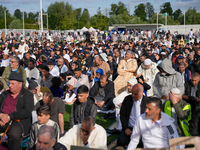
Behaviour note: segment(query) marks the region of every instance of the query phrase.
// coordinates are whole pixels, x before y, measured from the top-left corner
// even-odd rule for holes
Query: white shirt
[[[26,71],[27,79],[28,77],[30,81],[32,79],[30,78],[34,78],[36,82],[38,82],[39,76],[39,71],[35,66],[31,71],[29,68],[25,68]]]
[[[6,59],[3,59],[1,65],[1,67],[5,67],[9,66],[10,60],[10,58]]]
[[[174,119],[162,112],[161,111],[161,116],[160,120],[158,120],[152,123],[152,120],[147,118],[146,117],[145,113],[141,115],[140,116],[136,122],[131,136],[131,140],[128,146],[127,150],[134,150],[137,146],[138,142],[139,144],[140,137],[142,134],[142,139],[144,146],[144,148],[169,148],[169,139],[179,137],[176,129],[173,123]]]
[[[133,99],[134,103],[133,101],[133,105],[129,119],[129,124],[128,122],[129,127],[134,127],[135,125],[135,123],[138,117],[140,116],[141,112],[141,107],[140,107],[143,96],[140,100],[136,101]]]
[[[70,61],[70,56],[67,54],[66,53],[63,57],[68,60],[69,63]]]
[[[59,70],[55,68],[54,68],[50,71],[49,72],[50,74],[55,77],[59,77]]]

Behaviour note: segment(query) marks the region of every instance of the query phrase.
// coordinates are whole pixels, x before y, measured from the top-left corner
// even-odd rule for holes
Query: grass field
[[[100,125],[105,128],[110,126],[114,121],[115,123],[115,119],[109,120],[111,119],[101,119],[99,118],[105,114],[98,113],[96,119],[96,123]],[[72,105],[66,105],[66,112],[64,114],[65,127],[64,127],[66,131],[68,130],[69,126],[69,119],[71,111]],[[112,134],[114,135],[110,135],[107,139],[107,144],[108,144],[112,141],[118,137],[118,134]]]

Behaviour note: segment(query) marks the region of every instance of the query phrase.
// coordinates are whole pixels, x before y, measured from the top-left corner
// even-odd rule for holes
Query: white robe
[[[89,144],[91,148],[106,149],[107,149],[107,136],[106,132],[104,128],[97,124],[95,124],[95,128],[91,133],[88,140],[88,144]],[[72,145],[75,146],[84,146],[84,145],[80,137],[80,132],[81,124],[77,124],[79,125],[74,125],[65,135],[58,140],[58,142],[62,144],[69,150],[70,150]]]

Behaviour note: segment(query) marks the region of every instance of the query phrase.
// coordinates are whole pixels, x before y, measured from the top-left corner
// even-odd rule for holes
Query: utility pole
[[[42,7],[42,0],[40,0],[40,5],[41,17],[41,36],[43,32],[43,20]]]
[[[158,32],[158,11],[157,13],[157,34]]]
[[[4,11],[5,13],[5,38],[7,34],[7,30],[6,27],[7,29],[6,24],[6,10]]]
[[[167,29],[167,11],[166,14],[166,21],[165,26],[166,24],[166,31]]]
[[[185,34],[185,11],[184,13],[184,36]]]
[[[23,39],[25,39],[25,35],[24,28],[24,11],[23,13]]]

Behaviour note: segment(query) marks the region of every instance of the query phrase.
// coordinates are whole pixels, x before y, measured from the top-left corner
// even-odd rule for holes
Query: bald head
[[[140,84],[135,84],[132,88],[132,96],[135,101],[136,101],[140,100],[143,96],[143,91],[144,89],[142,85]]]

